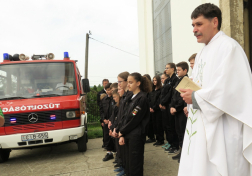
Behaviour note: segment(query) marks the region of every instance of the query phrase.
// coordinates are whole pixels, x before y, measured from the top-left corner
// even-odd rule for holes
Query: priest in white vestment
[[[251,165],[252,161],[252,81],[251,70],[246,56],[241,46],[233,39],[224,34],[224,32],[220,31],[221,25],[221,12],[219,8],[213,4],[207,3],[196,8],[192,14],[192,19],[193,31],[199,43],[205,43],[204,47],[197,55],[192,75],[194,82],[203,88],[195,92],[188,89],[181,89],[183,99],[190,105],[187,123],[179,169],[179,176],[252,176],[252,169]]]

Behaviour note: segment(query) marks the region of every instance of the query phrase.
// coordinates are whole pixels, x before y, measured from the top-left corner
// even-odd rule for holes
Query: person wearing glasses
[[[132,96],[133,94],[132,92],[128,91],[127,83],[128,85],[127,79],[129,75],[129,72],[123,72],[119,74],[117,78],[118,80],[118,89],[122,89],[124,90],[124,94],[123,95],[121,98],[118,112],[117,119],[118,122],[115,125],[113,133],[114,136],[118,137],[119,131],[119,129],[122,125],[122,119],[124,115],[126,108],[125,102],[127,98]],[[116,175],[121,176],[119,175],[124,175],[126,172],[126,159],[127,155],[126,154],[126,150],[125,145],[120,145],[117,151],[120,162],[115,165],[119,167],[114,171],[116,172],[120,172]]]

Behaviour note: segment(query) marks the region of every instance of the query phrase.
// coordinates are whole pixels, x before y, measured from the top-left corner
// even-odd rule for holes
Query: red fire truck
[[[54,54],[44,55],[33,55],[32,60],[27,60],[22,54],[19,61],[11,59],[7,53],[4,54],[4,59],[0,66],[0,106],[4,115],[5,123],[3,127],[0,127],[0,162],[8,161],[11,149],[32,148],[47,145],[73,141],[77,142],[78,150],[83,153],[87,148],[87,114],[85,111],[85,93],[90,92],[88,79],[82,79],[76,63],[77,61],[71,60],[65,51],[63,60],[53,60]]]

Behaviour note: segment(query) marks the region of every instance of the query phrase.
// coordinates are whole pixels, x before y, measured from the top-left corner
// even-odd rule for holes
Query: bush
[[[91,92],[87,93],[87,102],[88,114],[87,112],[88,116],[88,123],[97,122],[101,121],[100,120],[100,116],[99,107],[97,104],[97,93],[103,89],[104,88],[100,85],[96,86],[90,88],[90,91]]]

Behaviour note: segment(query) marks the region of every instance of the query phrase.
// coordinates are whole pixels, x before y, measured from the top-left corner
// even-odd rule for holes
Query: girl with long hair
[[[152,123],[157,142],[152,145],[157,146],[159,146],[164,144],[164,132],[162,124],[162,113],[160,108],[159,107],[159,100],[161,92],[162,85],[160,75],[159,77],[158,75],[153,77],[153,89],[151,93],[149,95],[150,108]]]
[[[126,98],[125,103],[125,109],[122,121],[122,125],[119,130],[119,138],[120,136],[119,143],[121,145],[125,145],[126,149],[126,176],[142,176],[143,174],[144,150],[144,146],[146,138],[145,134],[147,125],[150,117],[149,103],[146,94],[151,91],[151,82],[145,77],[138,73],[133,73],[128,76],[128,90],[134,94],[131,96]]]

